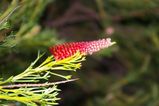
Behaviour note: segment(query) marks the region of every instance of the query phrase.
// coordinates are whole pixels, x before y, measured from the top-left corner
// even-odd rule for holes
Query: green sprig
[[[85,60],[85,57],[79,52],[76,53],[76,54],[70,57],[66,58],[62,60],[54,61],[56,60],[52,57],[54,56],[50,56],[44,60],[41,64],[37,64],[44,54],[42,54],[38,53],[38,55],[34,62],[32,62],[28,68],[26,70],[19,74],[15,76],[12,76],[6,80],[2,81],[4,80],[1,78],[0,79],[0,99],[4,99],[5,100],[21,102],[21,103],[26,104],[29,106],[37,106],[37,104],[39,104],[43,106],[49,105],[54,106],[52,105],[57,105],[57,102],[55,102],[61,98],[57,98],[57,96],[60,90],[58,89],[57,88],[57,84],[60,84],[68,82],[78,80],[76,79],[71,79],[71,75],[62,75],[55,72],[55,70],[65,70],[74,71],[79,68],[81,67],[81,62]],[[49,77],[53,75],[56,76],[63,78],[68,80],[56,82],[51,82],[39,83],[40,80],[43,80],[48,81]],[[7,85],[10,83],[20,83],[18,84]]]

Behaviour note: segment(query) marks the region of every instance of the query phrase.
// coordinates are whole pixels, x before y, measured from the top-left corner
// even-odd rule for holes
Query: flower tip
[[[116,42],[112,42],[111,45],[117,44],[116,43]]]
[[[59,45],[56,45],[49,48],[50,51],[53,55],[55,59],[56,60],[60,60],[71,56],[75,54],[75,53],[79,53],[81,55],[89,55],[87,54],[91,55],[93,53],[105,48],[109,48],[108,47],[113,45],[117,43],[115,42],[111,42],[111,38],[103,38],[105,39],[96,40],[96,41],[80,42],[67,43]]]

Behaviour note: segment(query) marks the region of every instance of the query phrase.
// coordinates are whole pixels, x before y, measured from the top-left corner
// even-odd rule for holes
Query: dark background
[[[72,73],[75,77],[81,78],[78,81],[60,85],[59,88],[61,88],[60,97],[62,98],[59,102],[61,106],[159,106],[159,0],[31,0],[13,0],[14,2],[10,0],[0,0],[0,13],[2,14],[8,7],[13,10],[16,6],[20,5],[20,7],[15,10],[8,20],[4,29],[0,29],[0,77],[6,78],[12,75],[15,75],[23,71],[36,57],[37,51],[46,52],[46,56],[50,55],[48,48],[53,45],[65,42],[78,41],[84,41],[95,40],[103,38],[111,37],[113,41],[117,41],[116,45],[87,57],[87,61],[82,63],[82,68],[76,72]]]

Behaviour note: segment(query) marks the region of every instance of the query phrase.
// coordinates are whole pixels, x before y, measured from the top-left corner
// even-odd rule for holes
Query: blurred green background
[[[61,91],[60,97],[62,98],[59,102],[61,106],[159,106],[159,0],[0,0],[0,43],[0,77],[7,78],[12,75],[15,75],[23,71],[36,57],[38,50],[46,53],[45,56],[51,55],[47,47],[64,42],[96,40],[103,38],[111,37],[113,41],[117,41],[117,44],[107,49],[105,49],[91,56],[87,56],[87,61],[83,63],[82,68],[75,73],[72,73],[75,77],[81,78],[78,81],[60,85]]]

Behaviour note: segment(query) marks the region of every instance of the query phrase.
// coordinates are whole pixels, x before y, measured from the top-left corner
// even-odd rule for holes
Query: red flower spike
[[[86,55],[90,54],[91,56],[91,54],[100,50],[104,48],[106,48],[114,44],[116,42],[111,42],[111,39],[109,38],[105,39],[103,39],[94,41],[82,42],[76,42],[68,43],[57,45],[54,46],[49,48],[51,53],[52,53],[55,58],[55,60],[60,60],[68,57],[73,55],[78,51],[83,54]]]

